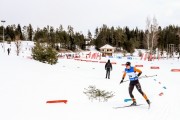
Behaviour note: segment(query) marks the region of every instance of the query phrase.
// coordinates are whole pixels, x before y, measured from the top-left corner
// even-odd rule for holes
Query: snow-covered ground
[[[127,120],[180,120],[179,112],[180,110],[180,93],[179,95],[180,87],[180,72],[171,72],[171,69],[180,69],[180,63],[177,59],[171,60],[162,60],[146,61],[134,59],[130,60],[125,58],[121,59],[111,58],[110,60],[117,63],[113,65],[113,69],[111,73],[111,79],[105,79],[105,74],[104,63],[96,62],[88,62],[71,59],[59,59],[58,64],[52,65],[45,64],[28,58],[27,56],[30,56],[31,52],[30,50],[33,45],[32,43],[23,43],[22,52],[18,58],[15,54],[15,50],[11,48],[11,53],[8,57],[6,49],[5,53],[0,45],[0,120],[97,120],[95,119],[104,120],[118,120],[122,119]],[[122,77],[122,73],[125,67],[121,65],[126,63],[127,61],[131,62],[133,66],[138,65],[143,65],[143,67],[137,67],[143,71],[142,76],[147,75],[157,75],[156,77],[152,77],[140,79],[140,82],[143,90],[147,95],[152,103],[150,109],[147,109],[146,101],[142,97],[135,88],[133,92],[138,103],[143,104],[142,106],[125,108],[113,109],[117,107],[131,104],[131,102],[124,102],[124,99],[129,98],[128,89],[128,82],[126,82],[119,84]],[[85,88],[87,88],[91,85],[97,86],[96,88],[107,91],[113,91],[115,96],[106,102],[101,102],[94,100],[93,102],[89,100],[87,96],[83,93]],[[61,103],[53,103],[55,104],[45,103],[49,100],[68,100],[67,104]],[[157,66],[161,69],[149,69],[153,66]],[[102,58],[106,62],[108,58]],[[10,45],[5,44],[7,49]],[[163,93],[161,96],[158,94]],[[128,79],[127,75],[125,79]]]

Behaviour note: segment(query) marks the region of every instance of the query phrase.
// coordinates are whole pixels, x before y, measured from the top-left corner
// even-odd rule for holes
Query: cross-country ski
[[[132,107],[136,107],[141,106],[146,104],[138,104],[136,105],[127,105],[115,107],[112,108],[116,109],[121,108]],[[148,106],[148,108],[149,108],[149,107]]]

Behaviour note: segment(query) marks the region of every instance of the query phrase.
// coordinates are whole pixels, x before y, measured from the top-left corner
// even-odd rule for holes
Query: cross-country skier
[[[125,79],[126,73],[129,77],[130,82],[129,85],[129,94],[133,102],[134,103],[130,104],[135,106],[136,104],[136,99],[135,99],[133,94],[132,94],[134,87],[134,85],[137,89],[142,95],[148,104],[150,105],[150,102],[148,98],[144,92],[142,91],[141,86],[139,82],[138,78],[142,73],[142,71],[134,67],[132,67],[130,62],[126,62],[126,67],[124,73],[122,77],[122,81],[121,79],[120,84],[123,83],[124,77]],[[138,74],[135,73],[138,72]]]

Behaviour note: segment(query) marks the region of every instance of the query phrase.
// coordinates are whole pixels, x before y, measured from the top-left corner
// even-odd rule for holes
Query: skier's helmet
[[[126,62],[126,66],[131,66],[131,63],[130,62]]]

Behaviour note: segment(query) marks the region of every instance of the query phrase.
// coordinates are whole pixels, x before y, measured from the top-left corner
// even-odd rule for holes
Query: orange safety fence
[[[180,69],[171,69],[172,72],[180,72]]]
[[[143,65],[135,65],[135,67],[143,67]]]
[[[65,103],[66,105],[67,101],[68,100],[50,100],[45,103]]]
[[[156,66],[152,66],[149,68],[154,69],[160,69],[160,67]]]

